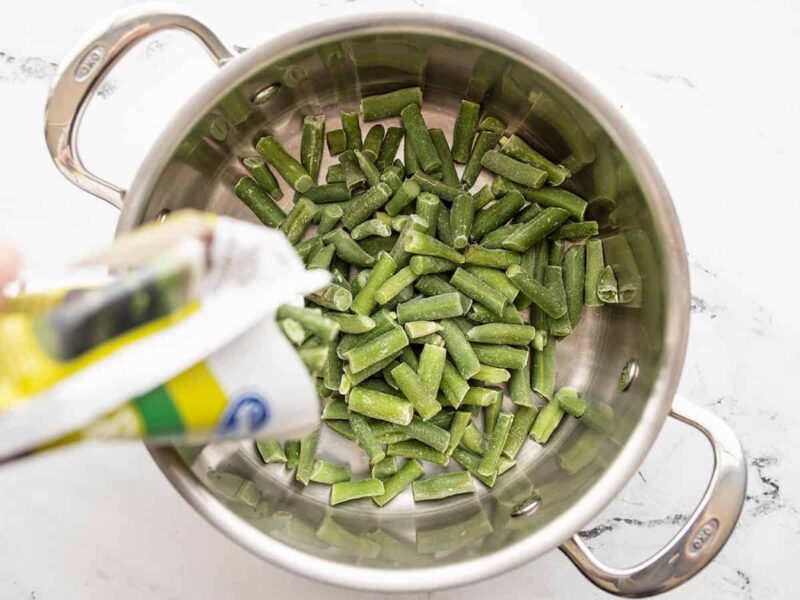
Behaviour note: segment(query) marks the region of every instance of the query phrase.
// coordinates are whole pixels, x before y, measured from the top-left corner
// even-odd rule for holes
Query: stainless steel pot
[[[427,590],[464,584],[508,570],[557,547],[597,586],[623,596],[645,596],[671,589],[701,571],[724,545],[737,520],[745,495],[746,471],[742,449],[733,432],[718,418],[675,395],[685,354],[689,314],[688,268],[681,232],[668,192],[648,154],[615,109],[571,69],[535,46],[500,31],[447,16],[375,15],[328,22],[294,31],[235,57],[210,29],[178,8],[138,7],[115,16],[63,63],[52,89],[46,111],[46,141],[56,165],[76,185],[121,209],[118,231],[123,232],[179,208],[192,207],[253,220],[230,191],[242,169],[238,158],[253,153],[253,141],[270,130],[292,151],[297,151],[303,114],[325,112],[333,129],[341,109],[355,109],[360,96],[408,85],[423,85],[427,123],[451,131],[458,100],[467,96],[575,171],[573,189],[592,200],[591,209],[602,222],[608,260],[615,266],[627,303],[601,310],[587,309],[580,330],[559,346],[558,381],[581,389],[613,418],[603,426],[570,419],[545,448],[527,446],[514,470],[476,498],[459,497],[430,507],[397,502],[377,512],[369,502],[329,508],[324,490],[298,488],[283,469],[262,467],[249,445],[229,444],[203,448],[150,448],[153,458],[180,493],[215,526],[255,554],[295,572],[334,584],[370,590]],[[145,37],[162,29],[180,29],[195,35],[221,69],[191,96],[151,150],[127,192],[88,171],[79,160],[77,142],[82,112],[118,58]],[[669,415],[700,430],[711,441],[715,464],[708,488],[686,524],[665,547],[644,562],[625,570],[604,566],[575,534],[601,511],[635,473]],[[208,472],[227,471],[255,481],[262,497],[256,508],[228,498]],[[325,437],[323,451],[365,470],[362,458]]]

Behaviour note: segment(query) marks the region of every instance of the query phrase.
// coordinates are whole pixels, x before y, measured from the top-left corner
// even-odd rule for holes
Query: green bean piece
[[[429,174],[440,172],[442,167],[437,151],[420,110],[420,105],[412,103],[406,106],[399,112],[406,132],[407,141],[412,146],[414,155],[425,173]]]
[[[314,115],[304,116],[300,151],[301,163],[311,177],[314,183],[316,183],[320,168],[322,158],[325,133],[325,115]]]
[[[298,353],[309,373],[313,375],[316,375],[322,371],[327,360],[328,351],[329,349],[325,346],[318,347],[307,347],[298,349]]]
[[[387,455],[401,457],[429,462],[443,466],[447,465],[449,461],[449,457],[442,452],[436,450],[424,443],[412,439],[406,441],[390,444],[387,448]]]
[[[456,447],[452,454],[452,458],[472,475],[474,476],[485,485],[490,488],[494,486],[497,476],[497,471],[493,472],[490,476],[484,476],[479,473],[478,469],[482,459],[478,456],[467,450],[461,447]]]
[[[323,248],[323,243],[319,236],[313,236],[294,245],[295,250],[300,258],[306,263],[310,260],[311,257]]]
[[[272,227],[278,227],[284,220],[287,217],[283,211],[258,184],[254,179],[247,177],[242,177],[238,181],[234,189],[236,195],[253,213],[263,224]]]
[[[558,403],[562,410],[573,417],[581,418],[587,410],[587,402],[582,398],[574,388],[568,387],[564,387],[555,392],[554,401]]]
[[[345,184],[352,199],[360,194],[367,188],[367,179],[360,167],[354,151],[348,149],[339,156],[339,162],[343,165],[345,172]]]
[[[553,397],[555,382],[556,339],[550,338],[542,351],[534,351],[533,356],[532,379],[532,386],[534,391],[550,401]]]
[[[480,370],[471,378],[474,380],[490,384],[500,384],[509,381],[511,375],[508,370],[481,364]]]
[[[363,117],[365,121],[372,121],[400,115],[403,108],[410,104],[414,104],[418,107],[422,105],[422,92],[420,87],[405,88],[382,94],[369,96],[362,98],[360,104]]]
[[[287,460],[285,466],[288,470],[294,469],[297,465],[299,460],[300,444],[300,440],[289,440],[284,443],[284,450]]]
[[[393,171],[385,170],[380,177],[380,181],[386,184],[392,190],[392,194],[394,194],[402,187],[403,179],[399,176]]]
[[[323,241],[334,245],[336,249],[336,255],[346,262],[358,267],[371,267],[375,262],[375,258],[362,249],[343,229],[335,229],[323,236]]]
[[[548,342],[549,336],[547,331],[538,330],[531,345],[533,349],[538,351],[542,351]]]
[[[414,406],[408,401],[397,396],[358,386],[350,390],[348,398],[348,408],[352,411],[374,419],[385,421],[399,425],[407,425],[412,419],[414,412]]]
[[[402,350],[401,355],[402,362],[407,364],[415,371],[417,370],[419,365],[417,357],[412,347],[408,346]]]
[[[440,452],[445,452],[449,444],[450,439],[450,435],[447,430],[415,416],[409,425],[404,426],[400,426],[401,431],[407,434],[410,438],[421,442]]]
[[[462,445],[471,452],[472,452],[480,456],[484,453],[485,440],[482,434],[474,424],[470,423],[466,429],[462,437]]]
[[[494,194],[493,194],[489,185],[484,185],[473,195],[474,203],[474,210],[477,211],[481,210],[488,204],[494,200],[495,198]]]
[[[513,191],[519,192],[524,196],[526,192],[526,188],[500,175],[495,175],[490,187],[491,191],[495,197],[499,198]]]
[[[494,150],[488,150],[481,159],[481,165],[488,170],[509,180],[527,188],[537,189],[543,186],[547,179],[547,172]]]
[[[440,331],[442,327],[439,323],[432,321],[424,321],[412,321],[404,324],[404,328],[409,338],[414,339],[420,338]]]
[[[457,408],[461,405],[470,388],[468,382],[452,364],[450,361],[445,361],[444,367],[440,384],[441,390],[444,396],[447,400],[450,406]]]
[[[382,481],[378,479],[370,478],[368,479],[354,480],[335,483],[331,486],[330,504],[333,506],[350,501],[365,498],[370,498],[384,494],[384,486]]]
[[[398,472],[397,462],[395,457],[386,456],[385,458],[371,467],[371,474],[372,478],[379,479],[385,482],[385,480],[389,478]]]
[[[483,281],[459,266],[450,278],[450,283],[465,295],[480,303],[498,316],[502,315],[508,300],[502,293],[491,287]]]
[[[450,148],[443,130],[438,128],[429,129],[429,133],[441,163],[442,182],[448,185],[455,186],[459,186],[459,179],[453,161]]]
[[[467,193],[462,193],[457,196],[453,202],[452,209],[450,215],[450,228],[452,233],[453,245],[457,250],[467,246],[472,228],[475,210],[473,197]]]
[[[520,290],[528,299],[552,318],[556,319],[563,316],[567,310],[566,299],[562,304],[560,295],[544,286],[534,279],[523,272],[520,266],[513,265],[506,270],[507,276]],[[520,309],[526,308],[528,304],[517,307]]]
[[[325,180],[327,184],[338,183],[345,183],[345,175],[344,166],[341,164],[333,164],[328,167],[326,174]]]
[[[508,458],[513,459],[516,457],[529,434],[538,413],[538,408],[534,406],[520,406],[515,412],[512,424],[502,451]]]
[[[571,176],[569,169],[559,164],[555,164],[531,147],[517,135],[513,135],[508,138],[501,139],[500,143],[502,147],[501,152],[513,158],[543,170],[547,172],[547,179],[553,185],[558,186]]]
[[[251,156],[243,159],[243,164],[251,176],[264,191],[274,200],[280,200],[284,195],[277,180],[262,158],[255,156]]]
[[[396,388],[394,388],[384,380],[375,378],[376,379],[369,379],[361,383],[360,386],[369,389],[378,391],[392,395],[396,395]],[[397,431],[396,425],[388,422],[379,421],[372,423],[373,429],[377,435],[379,427],[377,426],[385,427],[387,431]],[[397,364],[395,360],[392,365]]]
[[[303,197],[317,204],[338,203],[344,202],[350,199],[350,193],[345,183],[329,183],[327,184],[319,185],[311,188],[304,193]]]
[[[449,293],[455,293],[459,295],[462,308],[462,315],[466,313],[471,307],[473,303],[472,299],[462,294],[454,287],[444,280],[436,276],[430,275],[424,275],[415,282],[415,288],[426,296],[434,296]]]
[[[376,496],[371,499],[379,506],[382,507],[398,495],[405,489],[409,487],[413,482],[424,474],[424,470],[418,461],[412,458],[405,463],[397,472],[384,482],[384,494]],[[389,446],[390,450],[394,444]]]
[[[261,155],[293,189],[302,194],[310,189],[314,183],[314,181],[304,167],[283,148],[276,138],[272,136],[265,136],[260,139],[256,145],[256,148]]]
[[[441,411],[435,415],[427,422],[435,425],[441,428],[445,429],[449,429],[454,417],[454,413],[449,411]]]
[[[531,203],[518,213],[512,220],[514,224],[519,224],[526,223],[533,219],[537,215],[542,212],[543,209],[537,204]]]
[[[460,374],[465,379],[470,379],[480,370],[480,362],[475,354],[471,345],[456,323],[450,319],[446,319],[441,322],[442,328],[440,335],[445,340],[445,344],[448,352]]]
[[[467,406],[480,406],[478,407],[488,406],[502,399],[502,390],[490,388],[478,387],[470,387],[462,402],[462,405]]]
[[[490,267],[504,270],[514,264],[519,264],[520,260],[520,255],[514,252],[508,250],[496,249],[497,250],[487,249],[477,245],[470,245],[464,253],[464,262],[467,264]]]
[[[350,480],[351,476],[351,471],[349,465],[343,465],[323,460],[315,460],[310,479],[313,482],[331,485],[332,484]]]
[[[386,456],[382,446],[378,441],[365,416],[357,412],[351,412],[350,417],[350,423],[356,438],[357,444],[364,450],[368,457],[370,465],[374,465],[381,461]]]
[[[428,225],[426,232],[424,233],[435,238],[438,219],[438,214],[440,206],[439,198],[432,194],[427,192],[421,192],[416,199],[416,206],[415,213],[427,221]]]
[[[528,362],[528,350],[504,345],[473,343],[471,346],[480,363],[500,368],[515,369],[523,368]]]
[[[391,199],[386,205],[386,212],[391,216],[396,216],[416,199],[420,193],[420,186],[412,180],[406,180],[394,194]]]
[[[295,345],[299,345],[306,339],[307,334],[301,324],[295,320],[290,318],[285,318],[278,321],[279,326],[287,339]]]
[[[551,266],[556,266],[561,267],[565,252],[566,252],[566,243],[561,240],[553,240],[550,245],[550,251],[548,264]]]
[[[341,399],[331,399],[326,404],[323,409],[321,418],[324,420],[349,420],[349,415],[346,402]]]
[[[392,229],[397,232],[400,232],[405,226],[408,222],[411,216],[402,214],[392,217]]]
[[[459,293],[452,292],[421,298],[416,298],[398,305],[397,311],[399,323],[405,323],[410,321],[427,320],[437,320],[461,316],[464,311]]]
[[[452,151],[453,160],[461,164],[465,164],[468,160],[477,128],[480,115],[480,105],[474,102],[467,100],[461,100],[458,116],[454,125]]]
[[[335,156],[345,151],[347,147],[346,135],[343,129],[337,129],[326,132],[326,140],[328,149],[331,156]]]
[[[370,237],[389,238],[392,234],[390,226],[378,219],[370,219],[363,222],[352,229],[351,234],[352,239],[358,241]]]
[[[403,158],[405,173],[407,177],[410,177],[420,170],[420,166],[417,158],[414,152],[413,146],[406,132],[404,147],[404,153]]]
[[[363,141],[363,153],[373,164],[377,159],[383,140],[385,132],[384,126],[380,124],[376,124],[369,129]]]
[[[516,325],[501,323],[490,323],[474,326],[467,334],[467,339],[471,342],[478,342],[488,344],[528,345],[532,341],[535,334],[535,328],[525,325]]]
[[[339,333],[339,326],[336,322],[321,315],[318,310],[302,308],[286,305],[282,305],[278,308],[277,315],[278,319],[292,318],[303,326],[303,328],[327,342],[333,341]]]
[[[544,207],[548,207],[559,208],[567,211],[570,217],[578,221],[583,221],[587,205],[587,202],[578,196],[568,191],[560,188],[549,187],[537,190],[529,190],[526,195],[528,200],[539,204]]]
[[[375,324],[369,331],[356,335],[347,335],[343,336],[337,347],[337,353],[342,359],[346,352],[369,341],[374,339],[381,335],[398,327],[395,314],[385,309],[381,309],[370,316]]]
[[[345,213],[341,220],[343,225],[347,228],[351,230],[368,219],[376,211],[386,204],[391,194],[391,188],[387,185],[379,182],[376,186],[371,188],[357,199],[359,200],[353,204]]]
[[[512,370],[508,386],[508,392],[513,404],[520,406],[528,407],[533,406],[531,384],[530,361],[523,368]]]
[[[392,234],[387,237],[372,236],[362,240],[360,242],[363,249],[369,254],[376,258],[382,252],[391,252],[397,240],[398,236],[397,234]]]
[[[532,220],[525,223],[503,242],[503,247],[507,249],[519,252],[524,252],[536,243],[543,239],[558,228],[569,217],[569,213],[565,210],[560,208],[549,207],[536,215]]]
[[[396,270],[396,265],[394,260],[387,252],[381,252],[365,284],[358,293],[353,301],[351,309],[354,313],[361,315],[367,315],[371,314],[377,304],[376,293],[392,276]]]
[[[348,310],[352,304],[352,295],[350,291],[336,284],[330,284],[306,296],[308,300],[324,308],[331,310],[342,312]]]
[[[295,244],[301,240],[303,236],[310,226],[317,212],[317,207],[312,201],[302,196],[287,216],[280,227],[286,236],[290,243]]]
[[[530,436],[534,441],[540,444],[545,444],[551,436],[560,423],[565,413],[558,402],[554,399],[539,411],[533,424]]]
[[[381,285],[375,292],[374,297],[378,304],[384,305],[393,299],[416,280],[417,276],[410,267],[405,267],[398,271]]]
[[[494,323],[505,323],[513,325],[523,325],[524,323],[517,309],[511,304],[507,304],[502,314],[499,317],[478,302],[473,304],[472,308],[467,315],[468,320],[481,324]]]
[[[478,126],[478,134],[462,174],[461,181],[465,188],[468,189],[474,185],[481,171],[482,166],[481,162],[485,153],[494,149],[502,136],[505,125],[500,121],[493,117],[485,117]]]
[[[460,443],[465,431],[471,422],[471,413],[464,411],[456,411],[449,430],[450,439],[444,454],[451,456],[456,448]]]
[[[343,215],[343,209],[337,205],[329,205],[331,206],[326,206],[321,209],[321,218],[317,230],[317,235],[323,236],[333,230]]]
[[[329,269],[332,260],[335,252],[335,247],[332,245],[325,245],[310,258],[307,264],[307,269]]]
[[[257,440],[255,444],[258,452],[265,464],[276,463],[274,462],[284,463],[288,462],[283,448],[278,441],[265,441]]]
[[[441,410],[441,406],[435,399],[435,391],[432,393],[421,378],[415,373],[407,363],[401,363],[392,370],[391,373],[402,393],[414,407],[417,413],[421,416],[423,420],[427,420]]]
[[[452,230],[450,213],[445,205],[441,205],[437,215],[437,223],[436,234],[440,240],[445,244],[452,247],[454,246],[454,239]]]
[[[457,266],[456,263],[446,259],[430,256],[419,255],[411,257],[410,266],[415,274],[420,276],[430,274],[449,272],[455,270]]]
[[[584,241],[599,234],[599,225],[597,221],[585,221],[568,223],[563,225],[550,236],[557,240],[567,240],[575,242],[579,242]]]
[[[378,362],[399,351],[409,344],[408,338],[402,328],[397,327],[367,342],[348,351],[344,357],[347,360],[352,371],[356,373]]]
[[[359,150],[354,150],[354,154],[358,163],[359,167],[366,178],[367,182],[370,187],[376,186],[380,181],[381,174],[380,171],[370,159],[368,155]]]
[[[545,284],[549,291],[555,295],[558,299],[560,304],[567,306],[567,299],[563,276],[562,268],[554,266],[548,265],[545,270]],[[572,329],[568,312],[557,318],[550,318],[549,323],[549,331],[550,335],[561,337],[565,337],[571,333]]]
[[[408,232],[403,243],[403,249],[410,254],[420,254],[426,256],[436,256],[458,264],[464,263],[464,257],[457,251],[436,239],[419,231],[412,231]]]
[[[464,193],[464,187],[448,185],[441,181],[439,181],[427,174],[417,171],[411,176],[411,180],[417,183],[423,191],[429,192],[446,201],[453,202],[458,195]]]
[[[372,273],[372,269],[364,269],[360,270],[350,284],[352,293],[357,294],[363,289]]]
[[[390,166],[394,160],[400,145],[405,135],[405,130],[401,127],[390,127],[386,130],[386,134],[382,141],[376,161],[376,165],[379,169],[383,170]]]
[[[598,297],[603,303],[612,304],[618,303],[620,300],[617,281],[615,273],[611,265],[606,265],[600,272],[598,279],[597,288],[596,292]]]
[[[585,261],[586,265],[584,283],[584,302],[586,306],[595,307],[604,305],[598,295],[598,285],[601,274],[604,268],[603,245],[601,240],[591,240],[586,245],[586,256]]]
[[[519,293],[519,289],[507,276],[505,272],[494,268],[475,265],[466,265],[465,270],[505,296],[510,303],[514,301]]]
[[[316,451],[319,438],[319,429],[316,430],[300,440],[300,444],[296,475],[296,479],[304,485],[308,485],[313,469]]]
[[[485,235],[480,242],[481,247],[490,250],[500,250],[504,241],[515,231],[519,229],[524,224],[510,224],[499,227]]]
[[[330,514],[326,514],[316,532],[316,537],[322,542],[330,546],[336,547],[341,549],[348,553],[360,558],[374,559],[380,554],[381,546],[376,542],[354,534],[341,526],[332,518]],[[341,485],[346,482],[334,484]]]
[[[500,456],[506,443],[513,420],[513,415],[509,413],[501,413],[497,418],[497,422],[487,445],[487,448],[478,467],[478,472],[485,477],[491,476],[497,469]]]
[[[480,240],[495,230],[506,224],[511,218],[524,205],[524,197],[517,191],[507,194],[486,208],[476,212],[470,236],[472,240]]]
[[[562,266],[568,316],[571,327],[574,330],[580,322],[582,309],[584,304],[585,270],[585,246],[581,245],[577,245],[569,248],[566,252]]]
[[[388,301],[384,306],[388,308],[396,310],[399,305],[412,299],[415,295],[413,283],[400,290],[400,291],[396,296]]]
[[[412,483],[412,491],[415,502],[444,499],[452,496],[469,493],[475,493],[475,488],[472,478],[468,472],[464,471],[457,471],[439,474],[425,479],[420,479]]]
[[[490,438],[494,430],[495,426],[502,407],[503,399],[502,393],[500,393],[494,402],[482,407],[483,415],[483,432],[485,437]]]
[[[357,112],[343,112],[341,115],[341,121],[346,140],[346,150],[362,150],[363,147],[359,116]]]
[[[419,358],[418,375],[420,379],[426,387],[432,402],[436,402],[437,395],[440,388],[447,355],[443,342],[436,345],[428,343],[425,344]],[[438,411],[432,412],[434,416]]]

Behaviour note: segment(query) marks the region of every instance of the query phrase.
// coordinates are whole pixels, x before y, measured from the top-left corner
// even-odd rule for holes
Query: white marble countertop
[[[795,597],[792,569],[800,555],[800,406],[786,385],[800,370],[800,327],[794,317],[796,243],[792,227],[800,213],[795,191],[784,183],[800,162],[800,88],[796,78],[800,55],[800,5],[790,0],[644,3],[634,0],[495,3],[446,0],[296,0],[286,3],[194,0],[188,3],[229,43],[247,47],[302,24],[344,14],[387,9],[451,13],[491,23],[538,43],[582,72],[618,105],[650,150],[670,187],[685,233],[691,269],[693,301],[690,345],[680,393],[724,417],[737,431],[748,454],[750,483],[742,518],[728,545],[705,572],[667,597],[733,599]],[[343,599],[369,596],[308,581],[256,559],[211,528],[176,494],[140,445],[82,447],[0,470],[0,599],[17,600],[137,598],[182,599],[317,597]],[[48,160],[42,133],[44,100],[58,61],[94,23],[127,2],[94,0],[70,3],[38,0],[0,3],[0,153],[4,182],[0,190],[0,237],[16,243],[33,271],[50,271],[110,241],[117,211],[69,184]],[[168,33],[134,51],[104,87],[85,120],[83,154],[92,169],[125,186],[159,130],[212,67],[187,37]],[[620,497],[590,527],[590,545],[607,561],[624,566],[642,559],[670,537],[702,494],[712,459],[700,435],[669,421],[651,454]],[[468,588],[402,598],[598,598],[604,595],[585,581],[559,552],[552,552],[530,565]]]

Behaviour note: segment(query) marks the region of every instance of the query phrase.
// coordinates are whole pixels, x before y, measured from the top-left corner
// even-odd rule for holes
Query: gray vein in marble
[[[706,315],[713,319],[717,318],[719,310],[723,310],[723,307],[718,307],[710,304],[705,300],[698,296],[692,295],[690,308],[692,313]]]
[[[0,50],[0,81],[5,81],[15,83],[23,83],[30,80],[49,80],[54,75],[58,65],[55,63],[36,56],[20,57],[15,57]]]
[[[579,532],[579,536],[584,539],[594,539],[599,537],[604,534],[614,530],[620,525],[649,528],[667,525],[680,525],[688,519],[688,515],[681,513],[675,513],[666,517],[646,520],[631,518],[614,517],[590,529]]]
[[[773,456],[759,456],[751,459],[750,464],[755,468],[758,479],[761,485],[761,489],[759,493],[755,494],[747,494],[746,499],[749,504],[751,512],[754,516],[762,516],[768,514],[785,507],[785,503],[782,498],[781,487],[777,479],[766,472],[769,468],[777,466],[779,461]],[[790,508],[793,513],[797,510]]]
[[[698,88],[697,84],[689,78],[683,75],[676,73],[672,73],[660,71],[642,71],[623,67],[624,70],[630,73],[643,75],[647,77],[655,79],[666,84],[676,83],[693,90],[699,89]]]
[[[751,578],[745,572],[740,569],[735,569],[736,579],[732,579],[728,577],[722,577],[727,581],[745,593],[747,598],[752,600],[754,597],[752,591]]]

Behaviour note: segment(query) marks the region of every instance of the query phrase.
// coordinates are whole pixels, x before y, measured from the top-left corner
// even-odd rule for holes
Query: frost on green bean
[[[441,474],[424,479],[415,480],[412,484],[412,491],[415,502],[442,499],[456,495],[475,492],[474,484],[469,473],[465,471],[455,471]]]

